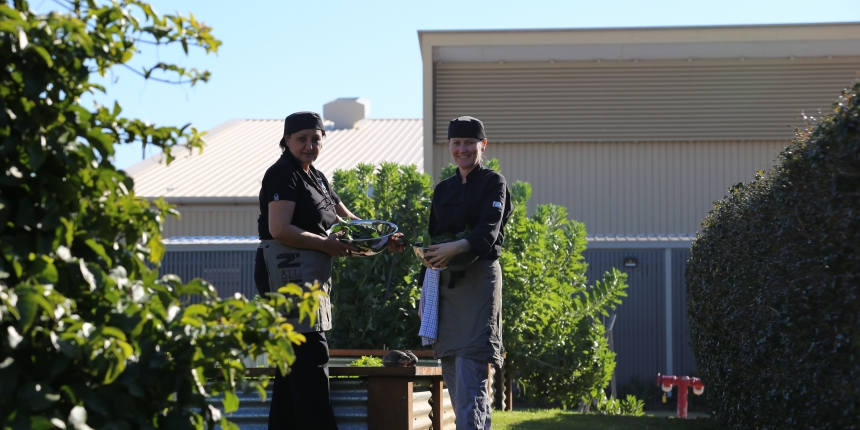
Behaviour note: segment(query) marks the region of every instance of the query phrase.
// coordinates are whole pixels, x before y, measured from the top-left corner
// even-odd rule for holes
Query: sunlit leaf
[[[237,395],[232,391],[225,391],[223,401],[224,408],[224,412],[229,414],[238,410],[239,404],[239,399]]]

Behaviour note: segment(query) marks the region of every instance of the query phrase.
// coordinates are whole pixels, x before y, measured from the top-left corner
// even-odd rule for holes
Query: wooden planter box
[[[433,429],[443,429],[443,381],[440,367],[417,366],[419,367],[329,367],[330,377],[345,376],[358,376],[366,379],[368,391],[368,430],[413,430],[415,420],[413,414],[413,383],[418,379],[429,379],[431,386],[431,409],[430,420]],[[257,368],[248,370],[248,376],[276,375],[276,368]]]
[[[329,366],[330,377],[358,377],[367,382],[367,425],[369,430],[412,430],[430,427],[442,430],[453,429],[453,413],[444,385],[441,367],[430,365],[433,361],[432,350],[412,351],[419,359],[419,367],[359,367]],[[344,350],[332,349],[329,354],[333,359],[342,358],[359,358],[363,356],[381,357],[390,352],[385,350]],[[416,400],[426,402],[428,392],[414,393],[415,383],[425,386],[430,385],[430,412],[429,417],[420,415],[416,418],[413,413]],[[497,387],[504,387],[505,394],[503,408],[510,411],[511,391],[510,381],[497,381]],[[250,368],[247,376],[276,376],[276,368]],[[502,375],[496,375],[489,364],[491,377],[487,383],[491,384]]]

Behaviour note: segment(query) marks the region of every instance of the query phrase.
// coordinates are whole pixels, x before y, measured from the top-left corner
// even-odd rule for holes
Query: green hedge
[[[852,429],[860,428],[860,287],[860,106],[860,81],[844,91],[828,115],[801,132],[780,156],[777,167],[757,174],[754,181],[733,186],[727,197],[715,204],[694,244],[686,273],[692,346],[700,374],[709,388],[711,402],[723,422],[733,428],[829,428]]]
[[[527,207],[532,192],[529,184],[517,181],[510,185],[514,211],[505,229],[505,242],[500,260],[503,271],[503,338],[509,371],[514,374],[523,393],[530,398],[556,402],[567,408],[576,406],[581,400],[599,397],[611,378],[615,355],[608,348],[604,334],[605,330],[597,317],[616,307],[626,295],[626,275],[614,269],[588,285],[582,253],[586,246],[585,224],[569,219],[566,208],[550,204],[537,205],[534,215],[528,216]],[[403,254],[385,252],[370,258],[336,259],[333,274],[334,325],[329,337],[331,347],[371,349],[388,348],[411,349],[419,348],[417,305],[420,289],[416,279],[421,263],[409,249]],[[390,220],[413,242],[426,228],[433,189],[429,175],[418,173],[416,167],[383,162],[379,167],[361,164],[351,171],[335,171],[333,185],[336,192],[353,212],[360,217]],[[455,174],[457,167],[449,165],[443,169],[442,178]],[[499,170],[499,161],[492,159],[485,162],[488,168]]]

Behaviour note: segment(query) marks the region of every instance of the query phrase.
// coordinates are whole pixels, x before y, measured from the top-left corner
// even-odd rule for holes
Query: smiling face
[[[314,129],[305,129],[284,137],[287,143],[287,149],[298,159],[305,170],[317,159],[321,149],[323,136],[322,131]]]
[[[449,141],[449,148],[455,164],[463,171],[467,172],[476,166],[481,162],[482,156],[487,144],[487,139],[457,138],[451,138]]]

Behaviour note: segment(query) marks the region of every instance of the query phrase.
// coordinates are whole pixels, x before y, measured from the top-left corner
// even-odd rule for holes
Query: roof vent
[[[369,116],[370,110],[370,104],[369,100],[362,98],[339,98],[323,105],[323,117],[327,120],[334,122],[334,129],[347,129],[354,128],[357,123]]]

